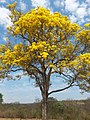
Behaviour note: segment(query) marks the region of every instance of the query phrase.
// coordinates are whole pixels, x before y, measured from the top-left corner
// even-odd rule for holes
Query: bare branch
[[[79,73],[77,74],[73,77],[72,78],[72,80],[70,80],[70,84],[67,86],[61,89],[55,90],[52,91],[47,94],[50,95],[50,94],[58,92],[63,91],[73,86],[79,86],[75,84],[74,85],[75,80],[76,80]],[[64,75],[67,77],[68,77],[67,75],[63,74]],[[69,78],[70,77],[72,76],[69,76]]]
[[[39,72],[42,76],[44,74],[38,69],[39,68],[31,64],[30,65],[38,71],[38,74]]]
[[[17,68],[19,69],[14,69],[16,70],[12,69],[8,72],[13,72],[22,71],[20,70],[25,71],[27,71],[23,68]]]
[[[40,81],[40,79],[38,79],[37,75],[34,75],[36,79],[37,84],[38,84],[40,89],[43,94],[44,91],[42,85]]]
[[[48,79],[50,79],[52,69],[51,67],[48,73]]]
[[[54,64],[54,65],[61,61],[66,60],[64,58],[62,59],[58,59]]]
[[[37,74],[34,73],[34,71],[29,71],[27,68],[26,70],[28,74],[29,75],[33,75],[34,76],[37,83],[42,93],[43,92],[44,92],[42,85],[42,82],[41,84],[40,79]]]
[[[87,48],[88,46],[86,43],[82,51],[79,52],[82,54],[83,54]]]
[[[76,86],[72,84],[75,82],[73,81],[71,84],[66,87],[62,88],[63,89],[54,90],[48,93],[48,96],[53,93],[59,92],[67,89],[73,86]]]
[[[22,34],[19,34],[22,38],[30,42],[30,40]]]

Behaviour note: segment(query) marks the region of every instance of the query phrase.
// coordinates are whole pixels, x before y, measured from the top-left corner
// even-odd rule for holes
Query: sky
[[[13,2],[17,1],[17,9],[23,11],[21,12],[26,12],[31,9],[40,6],[42,6],[46,8],[50,9],[51,13],[58,11],[59,12],[63,14],[63,15],[67,15],[71,21],[71,22],[75,22],[82,26],[83,26],[83,24],[90,22],[90,0],[0,0],[0,44],[5,43],[7,40],[7,32],[6,27],[11,25],[12,24],[9,17],[10,13],[11,12],[7,9],[6,5],[9,4],[13,3]],[[2,93],[4,98],[4,103],[12,103],[16,102],[25,103],[30,103],[34,102],[38,99],[41,99],[41,94],[39,88],[35,87],[35,81],[29,80],[28,77],[23,76],[21,80],[17,80],[15,81],[11,80],[9,81],[5,80],[0,82],[0,93]],[[54,97],[59,100],[76,99],[85,99],[89,97],[90,97],[90,93],[86,93],[82,94],[80,93],[81,91],[76,87],[74,87],[59,93],[53,94],[50,96]],[[51,90],[65,86],[64,85],[64,84],[60,82],[60,80],[56,78],[55,79],[53,75],[52,80],[53,78],[53,84],[51,88],[50,88]]]

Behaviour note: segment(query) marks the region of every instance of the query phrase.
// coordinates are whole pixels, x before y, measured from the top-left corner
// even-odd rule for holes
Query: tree
[[[2,104],[3,100],[3,96],[0,92],[0,104]]]
[[[46,120],[48,119],[47,114],[47,101],[49,96],[53,93],[59,92],[67,89],[73,86],[79,86],[79,88],[85,91],[90,91],[90,23],[85,24],[84,27],[82,27],[75,23],[71,23],[67,16],[63,16],[63,15],[57,12],[51,14],[49,10],[42,7],[39,7],[30,11],[26,12],[25,14],[20,12],[16,9],[16,3],[15,3],[11,5],[8,5],[8,7],[11,11],[11,15],[10,15],[12,23],[12,26],[8,27],[8,34],[10,34],[12,39],[9,40],[7,44],[3,45],[0,46],[0,77],[4,79],[5,78],[12,79],[11,74],[12,72],[23,71],[23,75],[28,75],[30,79],[31,78],[35,80],[36,84],[36,86],[40,88],[41,93],[42,97],[42,120]],[[55,75],[59,77],[61,82],[61,80],[65,80],[65,82],[68,85],[64,87],[57,90],[50,91],[49,89],[51,84],[51,75]],[[10,45],[12,41],[13,42],[13,38],[17,38],[17,44]],[[17,78],[20,78],[20,75],[18,75]]]
[[[54,102],[59,101],[57,99],[53,97],[49,97],[48,100],[48,102],[52,102],[50,101]]]

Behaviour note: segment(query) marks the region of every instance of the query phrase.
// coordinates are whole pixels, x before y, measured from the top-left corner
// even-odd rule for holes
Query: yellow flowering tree
[[[8,32],[12,37],[17,38],[17,44],[13,45],[10,44],[11,41],[13,44],[13,39],[5,45],[0,45],[0,78],[4,79],[5,78],[12,79],[12,77],[10,73],[19,71],[23,70],[23,75],[27,75],[31,78],[36,80],[36,84],[40,89],[42,97],[42,120],[46,120],[48,119],[47,114],[47,104],[48,96],[52,94],[53,93],[59,92],[67,89],[73,86],[79,86],[79,88],[85,91],[90,91],[90,23],[85,24],[84,27],[80,27],[79,25],[75,23],[71,23],[67,16],[63,16],[63,15],[57,12],[53,13],[54,14],[50,13],[50,10],[40,7],[31,10],[25,13],[25,14],[20,12],[16,10],[16,3],[15,3],[11,5],[8,5],[8,7],[11,11],[11,15],[10,15],[12,23],[13,23],[12,26],[8,27]],[[63,78],[67,84],[68,85],[63,88],[58,89],[51,91],[49,90],[51,83],[51,77],[53,74],[59,76],[61,81],[63,76]],[[19,75],[15,77],[20,77]]]

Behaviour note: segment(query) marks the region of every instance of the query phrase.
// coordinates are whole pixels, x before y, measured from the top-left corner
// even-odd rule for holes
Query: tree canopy
[[[37,84],[40,82],[39,86],[44,81],[42,80],[43,70],[46,74],[46,77],[50,77],[52,74],[57,73],[61,76],[65,77],[66,78],[68,83],[71,83],[72,81],[76,82],[81,85],[80,86],[85,89],[89,88],[90,80],[90,23],[85,24],[84,27],[82,27],[75,23],[71,23],[67,16],[63,16],[63,15],[57,12],[51,14],[49,10],[42,7],[39,7],[35,9],[33,9],[24,14],[20,12],[15,9],[16,5],[16,3],[15,3],[11,5],[8,5],[8,7],[11,11],[11,20],[13,24],[12,26],[8,27],[9,33],[10,34],[14,37],[18,37],[18,44],[15,45],[11,47],[10,45],[0,45],[0,76],[1,78],[8,77],[10,72],[14,72],[18,70],[23,70],[23,72],[31,77],[35,77]],[[82,87],[82,83],[84,86]]]
[[[18,39],[17,44],[13,45],[12,46],[10,42],[14,43],[12,38],[6,45],[0,45],[0,78],[6,78],[12,79],[10,73],[23,70],[23,75],[27,75],[31,78],[36,80],[36,84],[40,89],[43,97],[44,99],[44,92],[47,96],[55,92],[63,91],[63,90],[67,89],[72,86],[79,86],[82,90],[89,91],[90,91],[90,23],[85,24],[83,27],[80,26],[76,23],[72,23],[67,16],[65,16],[57,12],[51,13],[48,9],[41,7],[36,8],[29,11],[25,13],[22,13],[17,10],[16,9],[16,3],[15,3],[11,5],[8,5],[8,7],[11,11],[11,15],[10,15],[12,23],[12,26],[8,27],[8,34],[10,34],[13,38],[17,38]],[[62,77],[67,82],[67,86],[65,88],[61,88],[58,90],[54,90],[49,92],[49,87],[51,84],[50,79],[53,74],[59,76],[62,81]]]

